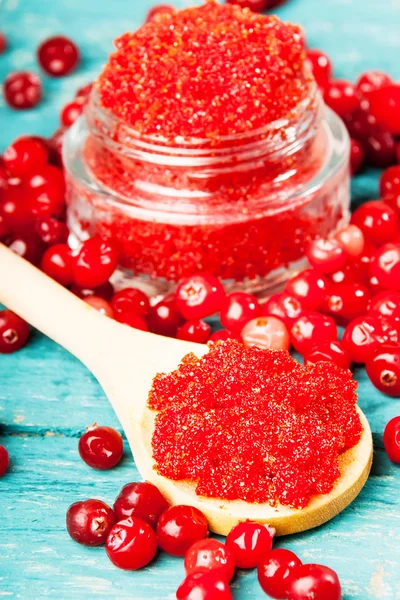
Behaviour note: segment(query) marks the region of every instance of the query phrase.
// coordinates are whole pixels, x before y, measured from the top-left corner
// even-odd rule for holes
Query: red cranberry
[[[290,295],[297,297],[305,309],[312,310],[317,310],[322,306],[328,287],[328,281],[324,275],[313,269],[309,269],[301,272],[290,279],[285,286],[285,291]]]
[[[224,341],[232,339],[238,341],[242,341],[241,335],[236,332],[233,332],[229,330],[223,329],[221,329],[211,334],[209,341],[215,342],[220,341]]]
[[[67,286],[71,284],[73,280],[73,275],[74,259],[68,245],[64,244],[57,244],[47,249],[42,259],[41,266],[42,271],[50,277],[62,285]]]
[[[233,555],[226,545],[212,538],[207,538],[196,542],[190,547],[185,556],[184,565],[186,576],[195,573],[202,573],[210,571],[217,572],[225,581],[229,582],[233,577],[235,570],[235,563]]]
[[[176,338],[181,340],[186,341],[197,343],[205,343],[208,341],[211,334],[211,329],[209,325],[205,322],[201,320],[192,320],[185,323],[178,329]]]
[[[320,50],[316,49],[309,49],[307,52],[307,61],[310,68],[319,87],[324,89],[328,84],[332,77],[332,64],[329,58],[325,53]]]
[[[62,151],[63,141],[65,129],[61,127],[56,130],[48,140],[47,140],[50,151],[49,161],[52,165],[60,167],[63,165],[62,156]]]
[[[9,456],[8,452],[4,446],[0,445],[0,477],[4,476],[8,468],[9,464]]]
[[[155,530],[160,516],[170,505],[156,486],[149,482],[134,482],[126,484],[121,490],[114,504],[114,511],[118,521],[131,516],[138,518],[147,523]]]
[[[258,567],[258,579],[261,587],[266,594],[272,598],[282,600],[286,598],[289,579],[294,569],[302,564],[299,558],[292,552],[286,549],[280,548],[272,550],[264,556]]]
[[[35,227],[37,233],[43,242],[49,245],[62,244],[66,244],[69,235],[69,231],[66,224],[50,216],[37,219]]]
[[[29,72],[13,72],[8,75],[5,80],[3,86],[3,91],[5,100],[9,106],[15,109],[30,109],[36,106],[41,100],[42,91],[41,80],[36,74]]]
[[[390,420],[386,426],[383,437],[384,446],[390,460],[396,463],[400,463],[400,415]]]
[[[253,295],[242,292],[236,292],[227,296],[221,308],[220,319],[221,323],[225,328],[235,332],[241,332],[248,321],[257,317],[261,314],[261,308],[257,300]]]
[[[396,213],[387,205],[380,200],[366,202],[356,209],[351,218],[351,222],[362,230],[365,239],[374,245],[379,246],[396,238],[399,233],[399,225]]]
[[[68,103],[63,107],[61,111],[60,116],[61,125],[66,128],[70,127],[79,117],[82,114],[84,106],[84,102],[82,102],[82,98],[78,98],[77,100],[72,101]]]
[[[5,354],[12,353],[23,347],[27,342],[29,335],[29,328],[26,322],[10,310],[2,310],[0,313],[0,353]]]
[[[378,124],[387,129],[392,135],[400,135],[400,84],[394,84],[387,85],[370,93],[369,97],[370,111],[375,118]]]
[[[194,507],[183,505],[177,505],[169,508],[163,512],[159,518],[157,526],[157,533],[158,543],[162,550],[175,556],[184,556],[188,550],[195,542],[205,538],[208,533],[208,526],[206,518],[201,511]]]
[[[5,149],[3,160],[7,171],[11,177],[22,178],[26,176],[34,170],[47,164],[48,153],[45,145],[34,138],[27,137],[23,137],[18,139]]]
[[[354,283],[357,279],[358,274],[357,270],[353,265],[348,263],[343,268],[336,272],[329,275],[329,279],[333,284],[350,283]],[[365,281],[368,281],[369,277],[369,272],[365,276]]]
[[[343,346],[350,356],[353,362],[361,363],[365,363],[372,351],[380,345],[389,342],[393,342],[397,343],[400,339],[399,331],[384,319],[371,316],[363,316],[355,319],[349,323],[345,330],[342,341]]]
[[[242,330],[241,335],[244,345],[247,347],[255,346],[262,349],[280,350],[284,350],[288,351],[290,347],[290,340],[289,333],[284,323],[274,316],[261,316],[248,322]]]
[[[133,517],[129,517],[114,525],[109,534],[106,544],[106,552],[108,557],[114,565],[121,569],[128,570],[137,570],[145,566],[151,562],[156,554],[157,546],[157,538],[152,528],[146,523],[140,519]]]
[[[5,35],[3,34],[5,33],[0,32],[0,54],[4,53],[4,52],[7,48],[7,40]]]
[[[29,203],[31,211],[36,215],[40,217],[46,217],[52,213],[61,214],[63,210],[65,202],[65,194],[66,188],[63,170],[53,165],[45,165],[33,172],[25,183],[25,185],[29,191]]]
[[[133,313],[129,312],[123,313],[125,312],[121,312],[116,314],[114,312],[114,317],[119,323],[127,325],[130,327],[143,331],[149,331],[147,324],[143,317],[138,316]]]
[[[0,213],[0,241],[4,239],[7,235],[9,232],[4,216]]]
[[[0,201],[2,198],[4,190],[8,187],[8,180],[9,178],[4,166],[4,165],[0,160]]]
[[[285,324],[289,329],[293,323],[303,312],[303,308],[298,298],[285,293],[272,295],[265,303],[262,310],[262,315],[265,316],[271,315],[275,316],[285,323]]]
[[[66,522],[68,533],[73,540],[83,545],[90,546],[97,546],[105,544],[109,533],[115,522],[115,515],[111,508],[105,503],[96,499],[88,499],[88,500],[77,502],[71,505],[67,511]]]
[[[331,80],[325,87],[324,95],[325,103],[342,118],[351,113],[359,107],[359,101],[354,85],[347,81],[338,79],[336,80]]]
[[[395,193],[391,194],[391,193],[386,194],[384,198],[383,197],[383,202],[396,212],[397,215],[400,223],[400,191],[399,193]]]
[[[324,342],[312,348],[304,357],[304,364],[314,364],[318,362],[332,362],[341,368],[348,369],[350,366],[350,357],[346,350],[343,347],[340,341],[331,341],[329,342]]]
[[[371,275],[376,278],[379,285],[387,290],[400,291],[400,243],[394,244],[384,244],[376,254],[375,259],[371,264]]]
[[[110,318],[114,318],[114,312],[112,308],[108,302],[102,298],[92,295],[94,296],[88,296],[85,300],[86,304],[91,306],[101,314]]]
[[[225,299],[225,292],[223,287],[217,278],[207,274],[196,274],[182,280],[176,290],[175,294],[177,306],[184,318],[188,320],[199,319],[209,316],[219,311]]]
[[[338,284],[331,286],[328,293],[323,306],[323,310],[334,317],[339,324],[344,324],[358,316],[366,313],[368,309],[370,300],[370,294],[367,287],[362,284],[356,283],[346,283],[344,284]]]
[[[21,183],[16,183],[18,184],[9,185],[3,194],[3,201],[0,205],[0,213],[3,218],[5,223],[9,230],[14,231],[18,231],[32,226],[34,222],[34,218],[29,209],[28,202],[26,198],[26,191]]]
[[[149,309],[149,312],[146,318],[150,331],[156,334],[171,337],[176,337],[178,328],[185,322],[180,312],[177,307],[175,297],[174,295],[170,295],[159,301],[159,302]]]
[[[338,240],[334,239],[316,239],[309,243],[306,249],[306,255],[310,264],[314,267],[325,273],[332,273],[342,268],[346,261],[346,252]]]
[[[400,165],[390,167],[384,171],[381,177],[380,182],[380,194],[382,198],[387,194],[400,194]]]
[[[111,305],[115,313],[127,313],[129,312],[142,317],[148,313],[150,306],[149,300],[145,293],[138,289],[134,288],[126,288],[115,293],[111,301]]]
[[[368,284],[370,277],[370,272],[371,264],[374,260],[377,251],[375,246],[369,242],[366,241],[362,252],[360,256],[351,258],[350,263],[348,267],[353,275],[353,281],[357,281],[361,283]],[[339,280],[335,280],[335,282],[340,282]]]
[[[371,92],[382,88],[392,83],[392,79],[386,74],[382,72],[376,71],[369,71],[362,74],[359,78],[356,85],[356,89],[359,93],[359,94],[365,98],[368,98]]]
[[[365,158],[365,153],[362,144],[358,141],[354,139],[351,139],[350,152],[350,164],[351,174],[354,175],[358,173],[361,169],[363,165]]]
[[[356,257],[360,256],[363,252],[365,246],[365,242],[364,235],[361,229],[356,226],[351,224],[336,233],[335,237],[343,247],[347,255],[352,257]]]
[[[303,314],[293,325],[290,331],[291,341],[293,346],[300,354],[304,355],[310,352],[313,347],[323,343],[337,340],[337,328],[335,322],[332,318],[319,313],[310,311]]]
[[[392,165],[396,160],[396,144],[395,139],[390,132],[376,128],[365,139],[362,143],[368,163],[375,167],[382,168]]]
[[[257,567],[265,554],[271,550],[275,530],[267,525],[263,525],[253,522],[247,521],[240,523],[234,527],[228,535],[225,543],[233,555],[235,562],[236,568],[251,569]]]
[[[157,20],[158,15],[172,14],[176,12],[175,8],[169,5],[157,5],[153,7],[152,7],[149,11],[146,18],[146,23],[151,22]]]
[[[400,325],[400,292],[389,292],[385,291],[374,297],[370,305],[369,314],[376,317],[383,317],[389,321],[397,321]]]
[[[237,5],[243,8],[248,8],[254,12],[261,12],[269,8],[269,0],[227,0],[228,3]]]
[[[70,291],[80,298],[85,299],[89,296],[96,296],[105,299],[109,303],[114,295],[114,288],[108,280],[106,283],[94,288],[81,288],[75,284],[71,286]]]
[[[210,571],[209,572],[199,573],[192,573],[186,577],[177,590],[176,595],[177,600],[232,600],[232,595],[228,583],[218,572]]]
[[[80,438],[78,447],[79,453],[82,459],[86,464],[95,469],[104,470],[110,469],[116,466],[121,460],[123,453],[123,441],[121,435],[113,428],[106,426],[99,426],[95,425],[86,429],[86,431]]]
[[[396,397],[400,397],[400,346],[396,345],[383,345],[376,348],[368,357],[366,363],[366,370],[370,380],[377,389],[389,396]]]
[[[304,564],[293,569],[288,585],[287,600],[341,600],[341,586],[337,574],[331,569],[322,565],[312,564]]]
[[[83,288],[94,288],[106,283],[114,272],[117,266],[118,258],[118,253],[114,246],[109,242],[97,236],[96,236],[84,242],[74,264],[74,282],[79,286]]]
[[[62,36],[54,36],[44,41],[39,47],[37,51],[37,56],[39,64],[47,74],[55,77],[64,76],[72,72],[78,64],[80,57],[78,48],[74,42],[66,37]]]
[[[39,265],[46,247],[34,231],[27,230],[25,231],[21,231],[13,234],[8,238],[7,245],[13,252],[35,265]]]

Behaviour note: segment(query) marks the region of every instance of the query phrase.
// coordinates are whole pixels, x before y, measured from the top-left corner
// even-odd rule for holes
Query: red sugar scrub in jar
[[[209,1],[205,5],[167,14],[116,40],[116,50],[96,82],[84,114],[65,136],[64,155],[68,184],[69,226],[79,242],[96,233],[119,244],[121,272],[133,279],[147,278],[150,293],[164,293],[183,277],[201,270],[219,277],[230,288],[261,294],[287,277],[293,269],[299,268],[307,241],[318,235],[325,237],[347,222],[349,205],[348,136],[342,122],[325,106],[308,67],[300,27],[281,22],[276,16],[258,15],[234,5],[222,5]]]
[[[313,494],[329,494],[340,476],[339,459],[341,454],[358,443],[363,429],[357,410],[356,383],[349,372],[325,361],[303,367],[286,352],[247,348],[234,340],[210,344],[209,353],[199,359],[193,355],[186,356],[177,370],[170,374],[159,374],[154,380],[148,403],[149,408],[157,411],[152,444],[155,467],[159,474],[173,480],[188,480],[195,483],[197,495],[228,500],[240,499],[248,502],[278,504],[299,508],[307,506]]]

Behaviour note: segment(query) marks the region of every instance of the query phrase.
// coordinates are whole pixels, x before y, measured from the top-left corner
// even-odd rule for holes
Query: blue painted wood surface
[[[0,356],[0,442],[8,447],[11,457],[11,470],[0,482],[0,596],[28,599],[46,598],[81,599],[86,598],[145,599],[162,600],[174,598],[174,592],[183,575],[182,561],[163,554],[149,567],[138,573],[125,573],[114,568],[101,549],[87,549],[71,542],[64,528],[65,511],[71,502],[88,497],[97,497],[111,503],[122,485],[136,478],[137,473],[128,453],[120,468],[104,473],[91,470],[78,458],[77,441],[84,428],[95,421],[118,427],[117,421],[99,385],[79,362],[49,340],[36,332],[25,349],[12,356]],[[323,562],[337,570],[342,580],[345,600],[400,599],[400,471],[386,459],[381,437],[385,422],[400,412],[400,402],[381,396],[370,384],[361,368],[356,374],[359,384],[360,404],[370,421],[376,445],[372,475],[358,499],[335,520],[316,530],[278,541],[276,545],[290,547],[306,561]],[[37,69],[33,51],[39,41],[56,32],[68,34],[80,44],[83,56],[82,65],[73,76],[58,80],[44,78],[45,100],[36,110],[18,114],[5,107],[0,98],[0,152],[17,135],[24,133],[50,134],[57,125],[57,113],[65,101],[72,97],[75,89],[95,76],[111,49],[112,39],[124,30],[138,27],[152,0],[0,0],[0,29],[4,30],[10,42],[10,50],[0,58],[0,82],[11,69]],[[291,0],[278,12],[282,17],[303,24],[310,45],[324,48],[334,60],[337,75],[353,79],[365,68],[383,69],[400,80],[400,2],[396,0]],[[233,582],[234,599],[258,600],[265,597],[258,586],[255,572],[241,572]],[[377,195],[378,172],[368,172],[358,177],[353,184],[353,200],[357,202]],[[186,0],[176,0],[176,6],[190,5]]]

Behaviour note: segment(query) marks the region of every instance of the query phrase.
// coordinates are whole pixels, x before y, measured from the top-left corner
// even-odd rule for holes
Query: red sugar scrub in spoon
[[[339,119],[326,109],[308,66],[300,28],[272,16],[258,15],[237,6],[210,1],[201,6],[161,15],[135,32],[122,35],[115,42],[116,49],[96,81],[86,112],[66,134],[64,153],[68,185],[69,225],[79,240],[96,233],[119,244],[121,267],[135,277],[151,276],[155,292],[198,270],[218,276],[235,288],[261,291],[287,276],[289,267],[303,257],[306,242],[315,235],[326,236],[348,217],[348,136]]]
[[[303,367],[286,352],[247,348],[232,340],[211,345],[208,354],[199,359],[192,355],[187,356],[177,370],[168,375],[160,374],[155,378],[149,398],[149,408],[157,411],[152,446],[156,471],[171,480],[188,480],[195,483],[197,495],[226,500],[243,500],[250,503],[268,503],[272,506],[284,505],[299,509],[307,506],[313,494],[330,494],[341,474],[339,466],[340,456],[359,442],[363,429],[357,409],[356,383],[349,372],[327,362]]]

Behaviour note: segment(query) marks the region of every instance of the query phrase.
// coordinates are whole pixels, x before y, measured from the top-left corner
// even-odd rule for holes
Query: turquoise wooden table
[[[170,600],[183,576],[182,560],[163,555],[143,571],[132,573],[122,572],[112,566],[102,549],[86,549],[70,540],[65,530],[65,512],[71,502],[94,496],[111,504],[122,485],[139,477],[128,451],[121,466],[106,473],[93,471],[80,460],[77,450],[78,438],[86,426],[96,422],[118,427],[117,420],[98,384],[83,366],[66,352],[36,332],[27,347],[13,356],[0,356],[0,440],[10,451],[11,469],[0,482],[0,596],[28,599],[51,598],[73,599],[96,598]],[[370,421],[374,433],[375,455],[371,477],[357,500],[335,520],[316,530],[278,541],[276,545],[289,547],[309,562],[322,562],[337,570],[342,581],[345,600],[400,599],[400,469],[389,462],[382,448],[382,432],[386,422],[400,412],[400,402],[384,397],[369,384],[361,368],[356,374],[359,384],[360,404]],[[0,82],[11,69],[37,69],[33,53],[38,42],[55,33],[66,33],[77,41],[83,53],[83,64],[73,76],[58,80],[44,78],[45,100],[36,110],[18,114],[0,104],[0,152],[15,136],[25,133],[50,134],[57,126],[57,112],[78,87],[94,77],[111,50],[113,38],[124,30],[138,27],[152,2],[148,0],[70,0],[66,2],[42,0],[0,0],[0,27],[9,37],[10,50],[0,58]],[[310,46],[321,47],[333,58],[338,76],[354,79],[365,68],[383,69],[400,80],[400,2],[396,0],[291,0],[278,12],[282,17],[301,23],[305,28]],[[234,599],[258,600],[265,597],[258,585],[255,572],[241,572],[233,582]],[[353,198],[356,203],[377,195],[378,172],[368,172],[358,177],[353,184]],[[176,0],[176,6],[189,5],[185,0]]]

